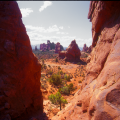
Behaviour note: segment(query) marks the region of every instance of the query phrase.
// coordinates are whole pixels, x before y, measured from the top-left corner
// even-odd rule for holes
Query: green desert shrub
[[[79,79],[78,83],[82,83],[81,79],[80,81]]]
[[[81,65],[80,61],[79,63],[78,61],[77,65]]]
[[[42,59],[42,64],[44,64],[44,59]]]
[[[61,89],[60,87],[58,91],[63,94],[68,95],[69,95],[71,91],[75,90],[74,86],[73,88],[73,83],[68,84],[70,85],[63,86]]]
[[[47,76],[48,74],[51,75],[53,74],[53,71],[51,70],[47,70],[46,72]]]
[[[63,75],[63,71],[61,70],[58,72],[62,75]]]
[[[61,109],[61,105],[63,104],[64,105],[68,103],[67,100],[62,97],[60,92],[58,92],[54,95],[55,94],[51,94],[48,98],[53,104],[59,104],[60,106],[60,111]]]
[[[61,76],[58,74],[51,74],[53,75],[49,78],[49,82],[52,84],[56,85],[57,86],[61,84],[62,83]]]
[[[65,87],[61,88],[60,92],[63,94],[68,95],[70,94],[70,90],[69,90],[68,86],[63,86]]]
[[[65,73],[64,78],[65,80],[70,81],[70,75],[66,75]]]
[[[60,66],[58,66],[58,70],[61,70]]]
[[[71,84],[67,85],[70,91],[73,91],[74,90],[73,83],[69,83]]]
[[[40,69],[46,69],[47,68],[46,64],[42,64],[42,68]]]

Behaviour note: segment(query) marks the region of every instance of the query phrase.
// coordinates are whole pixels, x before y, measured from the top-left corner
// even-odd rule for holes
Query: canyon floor
[[[59,90],[60,86],[56,86],[52,84],[49,83],[49,80],[52,74],[54,74],[58,73],[62,71],[62,75],[61,76],[69,75],[70,77],[70,81],[65,81],[65,84],[69,85],[71,83],[73,84],[74,90],[69,93],[71,94],[68,95],[62,94],[62,97],[67,100],[68,104],[72,98],[73,99],[74,94],[81,88],[82,81],[84,81],[86,70],[86,57],[90,54],[83,52],[81,52],[81,55],[80,62],[74,63],[76,62],[67,62],[63,59],[59,59],[58,56],[59,55],[53,52],[55,51],[48,51],[44,52],[37,50],[38,51],[33,51],[34,55],[35,54],[42,66],[41,74],[41,78],[40,80],[41,84],[41,88],[43,97],[43,101],[44,111],[49,119],[50,119],[60,111],[60,109],[59,105],[55,105],[51,103],[51,102],[48,98],[49,95],[54,94]],[[62,106],[63,109],[66,106]],[[51,74],[50,72],[51,70]]]

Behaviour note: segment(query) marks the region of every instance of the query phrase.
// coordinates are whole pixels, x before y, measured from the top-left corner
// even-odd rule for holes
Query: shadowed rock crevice
[[[106,97],[106,101],[109,102],[114,105],[120,109],[120,97],[117,96],[120,96],[120,90],[119,89],[115,89],[113,90],[109,93],[108,93]]]

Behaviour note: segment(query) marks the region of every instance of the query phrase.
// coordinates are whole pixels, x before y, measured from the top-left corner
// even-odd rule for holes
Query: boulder
[[[90,60],[86,68],[86,74],[85,79],[82,83],[81,90],[77,90],[79,91],[74,95],[74,99],[68,104],[66,108],[61,111],[55,116],[51,119],[53,120],[57,119],[58,120],[64,119],[69,120],[69,119],[74,120],[82,119],[87,120],[119,120],[120,118],[120,65],[120,14],[120,1],[91,1],[89,10],[88,17],[92,23],[92,35],[93,39],[92,44],[93,49],[90,55]]]
[[[26,115],[26,119],[30,119],[29,118],[28,113],[29,115],[33,115],[33,113],[38,111],[43,112],[43,101],[42,94],[40,88],[41,66],[34,54],[32,53],[32,49],[31,47],[29,38],[26,32],[26,29],[22,21],[22,16],[20,10],[16,1],[0,1],[0,31],[0,120],[12,120],[22,116],[23,116],[24,119]]]

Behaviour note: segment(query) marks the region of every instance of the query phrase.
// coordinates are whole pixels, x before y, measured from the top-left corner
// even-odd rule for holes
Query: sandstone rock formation
[[[49,39],[48,41],[47,39],[47,50],[50,50],[50,44],[51,44]]]
[[[87,52],[90,53],[91,53],[92,49],[92,44],[90,47],[89,45]]]
[[[43,102],[42,95],[40,89],[41,66],[34,54],[32,53],[32,49],[31,47],[29,38],[26,32],[26,30],[21,18],[22,18],[22,16],[19,8],[17,2],[13,1],[0,1],[0,53],[0,120],[10,120],[17,119],[22,116],[23,116],[23,120],[26,115],[26,120],[29,120],[29,117],[39,110],[42,112],[43,110]],[[28,118],[27,114],[29,114]]]
[[[86,43],[85,45],[84,43],[83,50],[81,51],[91,53],[92,49],[92,46],[87,47]]]
[[[35,47],[35,51],[37,51],[38,50],[36,45]]]
[[[88,48],[86,44],[84,44],[83,49],[82,51],[85,52],[87,52]]]
[[[59,120],[82,120],[80,119],[87,120],[120,120],[120,28],[120,1],[92,1],[91,3],[90,1],[90,6],[89,10],[88,17],[92,23],[92,33],[93,41],[92,43],[93,49],[91,53],[91,58],[88,64],[86,69],[87,71],[85,79],[83,83],[82,84],[82,88],[74,95],[74,99],[68,104],[66,108],[58,113],[52,120],[56,119]]]
[[[51,51],[53,49],[55,49],[55,43],[53,42],[51,44],[50,42],[50,47]]]
[[[80,60],[80,54],[81,56],[80,50],[78,46],[79,45],[77,45],[75,40],[73,40],[66,50],[67,51],[63,51],[59,52],[59,58],[63,58],[61,59],[65,58],[66,61],[75,61],[73,62],[78,61]]]
[[[61,51],[61,47],[59,42],[57,42],[55,46],[55,53],[59,53]]]
[[[47,44],[43,43],[44,44],[40,44],[40,50],[44,51],[48,51],[53,49],[54,51],[56,48],[56,52],[54,53],[59,53],[57,52],[63,50],[63,46],[61,45],[59,46],[60,43],[56,43],[56,45],[53,41],[51,44],[50,40],[47,40]],[[59,49],[60,49],[60,50],[59,51]]]
[[[40,44],[40,50],[45,51],[47,50],[47,44],[43,43],[44,44]]]

